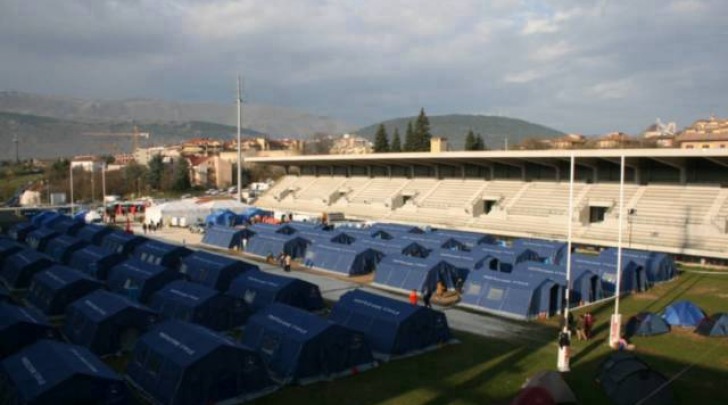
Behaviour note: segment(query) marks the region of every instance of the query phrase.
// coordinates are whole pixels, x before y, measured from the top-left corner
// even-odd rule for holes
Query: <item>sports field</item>
[[[268,404],[292,403],[302,404],[507,404],[516,394],[520,386],[528,376],[541,369],[555,369],[557,321],[542,322],[538,334],[510,341],[496,340],[455,332],[461,343],[427,354],[383,364],[379,368],[348,378],[300,387],[287,387],[270,396],[260,399],[255,403]],[[652,367],[669,378],[678,376],[670,385],[679,404],[728,404],[728,339],[702,337],[687,330],[674,330],[667,335],[633,339],[637,354]],[[728,273],[707,274],[683,273],[678,279],[655,287],[646,292],[623,298],[621,306],[624,319],[641,311],[658,312],[674,300],[689,299],[711,314],[719,311],[728,312]],[[610,350],[606,344],[609,317],[614,308],[611,303],[592,308],[597,319],[595,339],[585,342],[574,341],[570,374],[566,374],[567,381],[582,404],[608,404],[608,399],[593,380],[599,364]]]

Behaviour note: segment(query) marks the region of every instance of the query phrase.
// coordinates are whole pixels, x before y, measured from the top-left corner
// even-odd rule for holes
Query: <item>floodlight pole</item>
[[[70,197],[71,201],[70,203],[71,215],[73,216],[75,212],[74,199],[74,188],[73,173],[73,169],[72,162],[70,162],[69,165],[70,177],[69,175],[70,185]]]
[[[103,161],[103,164],[101,168],[101,172],[102,176],[101,175],[102,185],[102,207],[104,207],[104,214],[106,208],[105,204],[106,200],[106,174],[105,176],[107,163]]]
[[[242,101],[241,80],[238,74],[237,87],[237,156],[237,198],[238,202],[242,203],[242,163],[241,136],[242,114]]]
[[[617,347],[621,336],[621,315],[619,311],[621,289],[622,269],[622,253],[623,231],[624,205],[624,188],[625,166],[625,156],[622,154],[620,161],[620,196],[619,201],[618,224],[617,261],[616,265],[615,302],[614,313],[611,317],[610,327],[609,344],[613,348]]]
[[[567,254],[566,277],[565,303],[564,316],[564,325],[559,337],[557,363],[557,367],[560,372],[566,372],[570,371],[570,344],[569,315],[570,301],[571,279],[571,260],[572,242],[573,220],[573,198],[575,170],[575,156],[572,151],[570,158],[570,170],[569,197],[567,221]]]

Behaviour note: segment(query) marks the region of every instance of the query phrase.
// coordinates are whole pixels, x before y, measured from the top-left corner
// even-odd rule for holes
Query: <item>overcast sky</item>
[[[727,116],[728,68],[728,0],[713,0],[332,0],[0,0],[0,89],[107,99],[136,98],[228,102],[234,99],[236,72],[243,74],[249,102],[296,108],[360,125],[417,113],[422,105],[430,115],[454,113],[496,114],[529,120],[569,132],[592,134],[616,130],[637,133],[659,117],[664,121],[677,121],[679,128],[707,115]]]

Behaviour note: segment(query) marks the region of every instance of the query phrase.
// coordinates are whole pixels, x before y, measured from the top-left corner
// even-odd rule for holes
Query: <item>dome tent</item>
[[[718,313],[703,319],[696,329],[696,332],[702,335],[716,337],[728,337],[728,313]]]
[[[705,313],[695,304],[689,301],[684,300],[682,301],[674,302],[665,308],[662,316],[669,325],[681,327],[696,327],[705,317]]]
[[[670,332],[670,326],[664,319],[655,313],[647,312],[643,312],[631,317],[628,321],[625,329],[625,333],[627,337],[638,336],[651,336]]]

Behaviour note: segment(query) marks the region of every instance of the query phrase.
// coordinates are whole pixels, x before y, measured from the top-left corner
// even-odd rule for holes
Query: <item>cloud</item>
[[[246,93],[251,102],[292,107],[365,125],[386,118],[416,114],[422,106],[431,114],[483,111],[501,111],[571,132],[599,133],[612,130],[637,131],[658,116],[683,125],[713,111],[720,115],[728,85],[721,68],[728,63],[728,55],[718,49],[726,37],[723,18],[728,12],[728,3],[723,0],[645,0],[638,5],[627,2],[585,2],[578,0],[417,1],[399,0],[301,0],[293,2],[284,0],[66,0],[1,0],[0,11],[0,88],[101,98],[136,97],[227,102],[233,98],[234,79],[239,71],[246,79]]]

